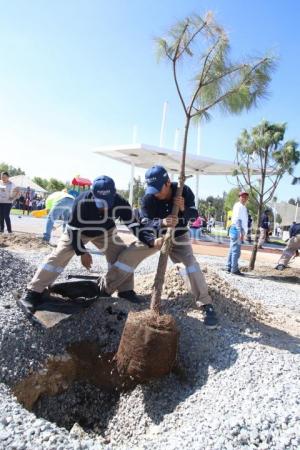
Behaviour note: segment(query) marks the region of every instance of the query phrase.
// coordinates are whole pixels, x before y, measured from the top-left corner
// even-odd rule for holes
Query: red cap
[[[249,193],[245,191],[241,191],[239,194],[239,197],[244,196],[249,196]]]

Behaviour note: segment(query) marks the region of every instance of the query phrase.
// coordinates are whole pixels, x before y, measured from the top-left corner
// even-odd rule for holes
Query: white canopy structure
[[[129,201],[132,205],[134,176],[134,168],[138,167],[146,169],[155,164],[160,164],[166,168],[170,175],[180,173],[181,152],[156,146],[144,144],[128,144],[130,145],[108,146],[103,146],[96,150],[94,153],[131,165],[131,173]],[[191,175],[196,177],[196,205],[198,202],[198,197],[199,175],[232,175],[234,170],[239,167],[233,162],[215,159],[208,157],[187,153],[186,158],[185,171],[187,176]]]
[[[10,177],[10,181],[12,181],[16,186],[22,190],[26,190],[27,186],[28,187],[37,193],[47,193],[47,191],[31,180],[28,176],[24,175],[18,175],[16,176]]]

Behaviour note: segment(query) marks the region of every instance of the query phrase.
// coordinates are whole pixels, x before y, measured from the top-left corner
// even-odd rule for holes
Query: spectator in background
[[[22,210],[23,210],[23,206],[25,199],[24,195],[23,194],[22,192],[21,194],[17,200],[16,201],[16,208]]]
[[[31,191],[30,187],[27,187],[27,188],[24,195],[23,210],[23,216],[25,213],[26,210],[28,216],[30,212],[31,196]]]
[[[227,271],[235,275],[241,276],[245,275],[239,270],[238,261],[240,257],[241,251],[241,243],[244,239],[244,235],[247,233],[248,227],[248,212],[246,206],[249,196],[247,192],[243,191],[239,193],[239,202],[236,202],[233,208],[232,220],[232,224],[229,231],[230,241],[230,246],[227,263]]]
[[[6,225],[8,233],[12,233],[11,223],[10,218],[10,211],[13,203],[19,194],[19,192],[15,185],[9,180],[9,174],[6,172],[2,172],[1,176],[0,185],[0,232],[3,233],[4,231],[4,222]]]
[[[248,224],[247,237],[247,241],[250,245],[252,242],[252,225],[253,221],[252,217],[250,213],[248,213]]]
[[[269,240],[270,222],[269,215],[270,211],[267,209],[266,209],[263,214],[261,219],[260,226],[260,235],[258,244],[258,248],[262,249],[263,248],[262,245]]]
[[[232,215],[233,211],[231,210],[227,212],[227,218],[226,225],[227,235],[229,238],[229,232],[232,221]]]
[[[215,226],[215,218],[212,216],[211,216],[208,222],[208,232],[211,233],[213,227],[214,228]]]
[[[282,231],[280,225],[277,225],[276,228],[276,232],[275,230],[276,237],[277,237],[281,238],[282,236]]]
[[[199,238],[201,235],[202,219],[199,215],[195,220],[191,221],[190,226],[189,224],[190,232],[190,237],[194,239],[199,239]]]
[[[38,210],[41,210],[45,208],[45,203],[43,199],[39,199],[37,202],[37,206],[36,204]]]
[[[207,233],[208,232],[207,227],[207,217],[203,216],[202,219],[202,230],[203,234]]]

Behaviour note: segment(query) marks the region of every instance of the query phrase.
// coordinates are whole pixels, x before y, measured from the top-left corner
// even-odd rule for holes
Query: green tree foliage
[[[216,197],[212,196],[208,196],[205,200],[201,199],[199,200],[198,205],[198,210],[201,216],[205,216],[207,217],[214,216],[215,219],[219,221],[223,221],[224,219],[225,214],[224,205],[225,196],[222,197],[218,196]]]
[[[21,168],[17,168],[3,162],[1,163],[0,164],[0,173],[3,172],[8,172],[10,176],[25,175],[25,173]]]
[[[284,142],[284,138],[286,127],[286,123],[271,123],[267,121],[262,121],[258,126],[254,127],[251,131],[243,130],[236,144],[236,160],[239,166],[238,177],[239,184],[246,187],[256,194],[257,220],[259,224],[262,212],[270,200],[272,200],[279,182],[285,174],[293,175],[293,171],[300,160],[300,153],[297,149],[298,145],[295,141],[291,140]],[[259,231],[257,228],[252,254],[249,265],[250,269],[254,269],[258,245]],[[259,176],[253,175],[253,168],[259,169]]]
[[[276,223],[281,224],[282,223],[282,219],[281,215],[277,213],[276,216]]]
[[[57,191],[60,191],[66,187],[66,183],[61,182],[61,181],[54,178],[47,179],[39,177],[34,177],[33,180],[35,183],[42,187],[50,193]]]
[[[64,183],[61,181],[54,178],[50,178],[48,182],[48,189],[47,187],[48,192],[51,192],[60,191],[65,188],[65,183]]]
[[[234,204],[238,201],[238,196],[240,189],[238,188],[232,188],[227,194],[225,199],[224,206],[225,211],[227,212],[233,209]]]
[[[49,190],[47,189],[48,185],[48,180],[44,178],[38,177],[33,177],[33,182],[34,182],[46,190]]]
[[[145,191],[145,187],[140,177],[136,177],[138,178],[134,178],[133,195],[133,206],[135,207],[139,207],[141,198],[144,196]],[[126,190],[118,190],[119,194],[123,196],[124,198],[128,200],[129,198],[130,184],[128,184],[128,189]]]
[[[256,105],[258,100],[266,96],[271,73],[274,68],[274,58],[266,55],[260,58],[249,58],[243,61],[233,61],[230,57],[230,45],[228,36],[223,28],[215,21],[212,12],[208,12],[203,18],[198,15],[194,14],[176,23],[165,36],[156,39],[159,58],[165,59],[171,63],[173,76],[178,94],[187,119],[186,124],[192,118],[209,119],[212,111],[217,107],[231,113],[239,113]],[[190,83],[180,83],[178,75],[178,66],[182,68],[185,75],[190,71]]]

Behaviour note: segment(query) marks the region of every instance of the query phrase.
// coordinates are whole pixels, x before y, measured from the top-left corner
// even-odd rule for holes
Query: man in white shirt
[[[248,229],[248,212],[246,206],[249,196],[247,192],[243,191],[239,193],[239,202],[236,202],[233,208],[232,217],[232,221],[231,226],[229,231],[230,241],[230,246],[227,263],[227,271],[235,275],[241,276],[245,275],[239,270],[238,262],[241,252],[241,241],[243,241]]]

